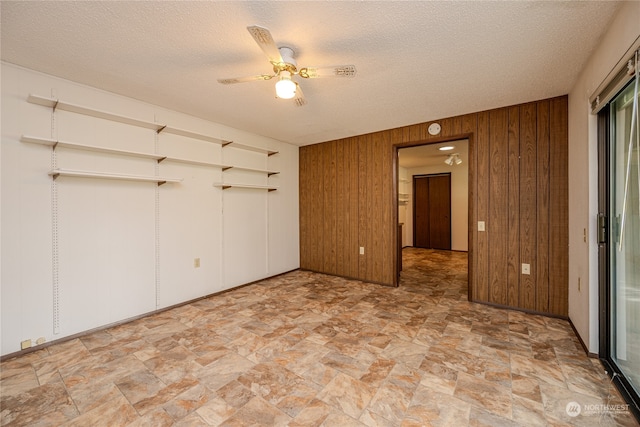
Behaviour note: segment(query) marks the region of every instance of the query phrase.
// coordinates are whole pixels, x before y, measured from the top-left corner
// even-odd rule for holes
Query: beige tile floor
[[[185,425],[264,426],[546,426],[637,425],[597,360],[587,358],[567,321],[466,302],[467,263],[465,253],[405,249],[401,287],[392,288],[303,271],[297,271],[18,357],[1,363],[1,425],[142,426]],[[572,401],[583,411],[576,417],[569,416],[566,407]],[[621,410],[604,409],[606,405],[623,405]]]

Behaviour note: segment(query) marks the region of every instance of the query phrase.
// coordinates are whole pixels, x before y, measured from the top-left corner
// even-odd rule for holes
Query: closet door
[[[424,175],[414,176],[414,204],[414,246],[422,248],[451,250],[451,174],[437,174],[435,175]]]

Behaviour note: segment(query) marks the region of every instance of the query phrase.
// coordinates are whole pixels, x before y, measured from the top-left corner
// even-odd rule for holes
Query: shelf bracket
[[[267,176],[268,174],[268,178],[269,177],[276,174],[279,174],[279,172],[268,172]]]
[[[222,166],[222,171],[226,171],[233,168],[233,166],[224,166],[223,168]]]
[[[56,99],[54,105],[52,107],[52,111],[55,113],[57,107],[59,102],[60,101]]]
[[[158,187],[166,183],[166,181],[158,181],[157,184]]]
[[[58,178],[59,174],[60,173],[54,173],[56,174],[52,174],[51,176],[54,181]]]
[[[223,185],[220,187],[224,190],[225,190],[232,187],[231,185]]]
[[[273,155],[278,154],[278,151],[269,151],[267,154],[268,158],[269,157]]]
[[[268,192],[276,191],[278,189],[274,188],[270,188],[269,187]]]
[[[161,127],[156,131],[157,133],[158,134],[159,134],[168,126],[166,125],[165,125]]]
[[[157,160],[158,165],[160,163],[166,159],[168,158],[166,156],[158,159]]]
[[[233,141],[223,141],[222,146],[223,147],[227,146],[228,145],[233,143]]]

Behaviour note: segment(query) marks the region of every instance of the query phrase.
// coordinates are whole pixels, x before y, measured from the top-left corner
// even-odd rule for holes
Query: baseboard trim
[[[512,310],[522,312],[529,314],[538,315],[552,318],[556,318],[564,320],[570,320],[567,316],[553,314],[551,313],[543,312],[527,309],[505,305],[484,301],[472,299],[471,298],[470,302],[486,305],[498,308]]]
[[[297,268],[288,271],[240,285],[234,287],[179,303],[160,309],[145,313],[116,322],[81,332],[48,342],[15,352],[0,356],[0,363],[10,359],[38,351],[54,345],[69,341],[108,329],[126,324],[149,316],[154,315],[180,307],[189,304],[205,299],[217,296],[245,287],[264,281],[276,278],[283,275],[299,270],[301,268]]]
[[[568,320],[573,330],[581,345],[583,350],[587,356],[587,357],[592,358],[599,359],[599,355],[598,354],[589,352],[589,351],[586,345],[575,327],[575,326],[570,318]]]

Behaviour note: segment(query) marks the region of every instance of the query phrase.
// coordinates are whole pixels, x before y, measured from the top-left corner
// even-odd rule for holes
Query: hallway
[[[624,405],[597,360],[587,358],[567,321],[466,302],[466,253],[405,248],[401,287],[393,288],[299,270],[8,360],[1,363],[2,426],[35,425],[105,425],[344,426],[450,426],[638,425],[628,411],[595,411],[603,405]],[[579,415],[566,409],[574,401],[583,409]]]

